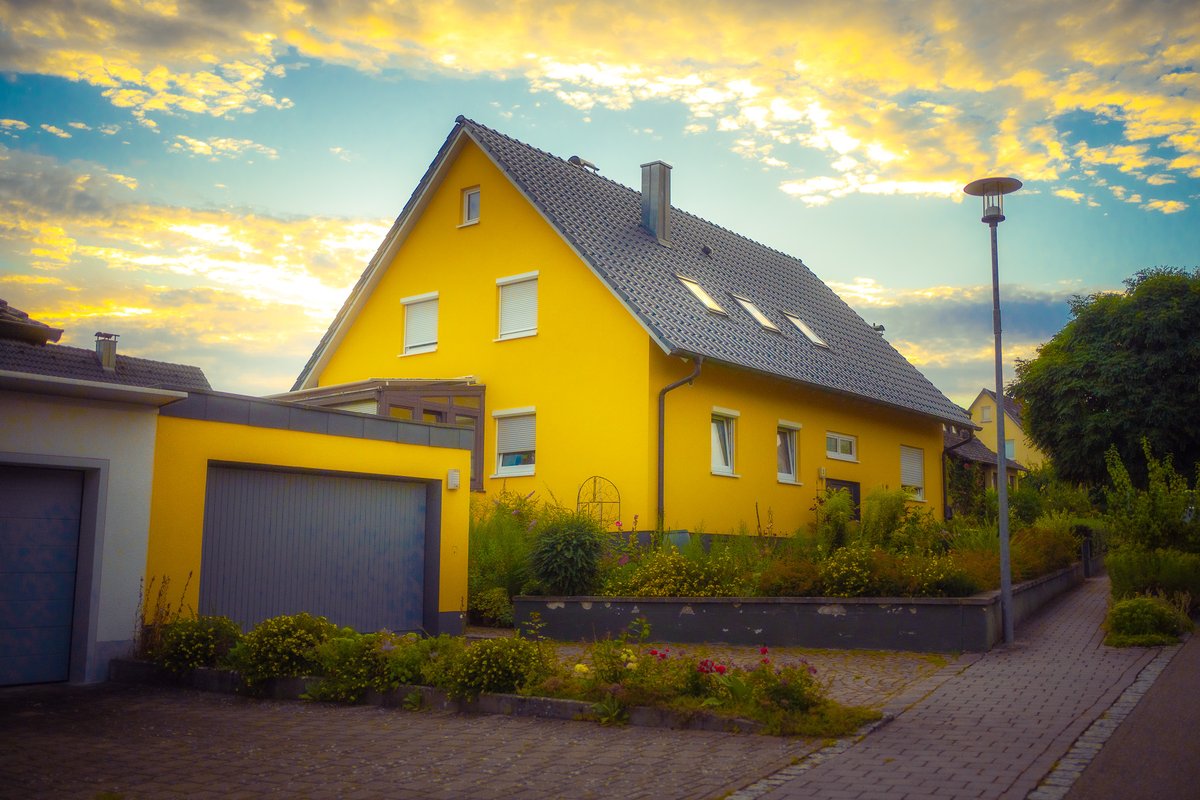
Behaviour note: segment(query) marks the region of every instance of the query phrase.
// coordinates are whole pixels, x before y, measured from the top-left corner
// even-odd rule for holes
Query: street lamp
[[[1003,209],[1003,196],[1021,188],[1022,182],[1014,178],[1004,177],[991,177],[972,181],[962,189],[966,194],[982,198],[983,210],[982,222],[990,227],[993,298],[993,316],[995,343],[995,392],[997,403],[997,469],[1001,588],[1001,608],[1005,644],[1014,643],[1014,630],[1009,539],[1007,464],[1004,423],[1004,400],[997,236],[997,224],[1005,220]]]

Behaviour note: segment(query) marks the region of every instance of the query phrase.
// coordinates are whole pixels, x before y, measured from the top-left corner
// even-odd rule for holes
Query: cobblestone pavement
[[[1109,584],[1106,578],[1091,579],[1017,630],[1017,641],[975,660],[889,724],[854,745],[789,768],[732,796],[738,800],[804,798],[808,800],[915,800],[919,798],[1026,798],[1095,719],[1106,711],[1155,656],[1157,651],[1141,648],[1116,649],[1103,646],[1100,626],[1105,612]]]
[[[770,737],[628,727],[607,729],[594,723],[404,711],[295,702],[273,702],[179,690],[108,686],[0,692],[0,798],[96,798],[109,791],[123,798],[428,798],[434,800],[509,798],[716,798],[808,754],[818,744]]]

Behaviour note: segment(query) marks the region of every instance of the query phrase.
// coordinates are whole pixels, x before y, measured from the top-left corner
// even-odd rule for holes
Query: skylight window
[[[697,281],[687,278],[681,276],[677,276],[678,280],[711,312],[721,314],[726,314],[723,308],[717,303],[715,299],[704,290]]]
[[[778,327],[758,308],[749,300],[743,297],[736,295],[732,295],[737,302],[762,326],[777,333],[780,332]]]
[[[784,312],[784,316],[814,344],[828,349],[829,345],[801,319],[789,313]]]

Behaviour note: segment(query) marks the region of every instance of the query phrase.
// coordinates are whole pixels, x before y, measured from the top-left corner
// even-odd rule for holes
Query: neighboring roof
[[[388,235],[292,388],[307,388],[386,267],[412,220],[420,211],[451,158],[468,138],[482,149],[625,306],[661,348],[671,354],[697,356],[960,424],[972,424],[964,414],[800,261],[673,207],[670,215],[671,247],[663,246],[641,226],[641,193],[459,116],[456,124]],[[678,280],[678,275],[696,279],[729,313],[723,316],[707,312]],[[783,333],[768,331],[733,300],[732,293],[750,299]],[[783,314],[797,315],[828,344],[827,348],[811,343]]]
[[[4,300],[0,298],[0,339],[13,339],[34,344],[44,344],[49,341],[57,342],[63,333],[62,329],[55,329],[41,322],[32,319],[24,312],[11,306]]]
[[[1023,428],[1022,410],[1019,403],[1010,397],[1005,396],[1004,401],[1004,409],[1008,416],[1019,426]],[[980,396],[989,398],[992,403],[996,403],[996,396],[994,391],[985,388],[981,390]]]
[[[953,433],[949,431],[943,431],[944,449],[950,456],[973,462],[984,463],[996,467],[998,463],[997,453],[991,449],[979,439],[971,435],[969,439],[965,436],[967,432]],[[1006,462],[1008,468],[1020,471],[1028,471],[1027,467],[1009,458]]]
[[[57,377],[106,384],[116,384],[152,388],[189,389],[212,389],[201,368],[120,355],[116,356],[115,370],[107,371],[101,365],[97,355],[93,350],[50,344],[37,345],[26,342],[0,338],[0,371]]]

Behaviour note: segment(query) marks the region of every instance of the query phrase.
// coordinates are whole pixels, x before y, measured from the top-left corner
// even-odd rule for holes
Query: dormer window
[[[713,313],[725,315],[725,311],[707,291],[696,281],[692,279],[677,275],[678,280],[701,302],[707,310]]]
[[[734,294],[733,297],[760,325],[769,330],[779,333],[779,328],[769,319],[765,315],[760,309],[755,306],[753,302],[748,299]]]
[[[820,337],[817,333],[798,317],[784,311],[784,316],[801,332],[814,344],[821,347],[828,348],[829,346],[825,340]]]
[[[480,187],[474,187],[472,188],[464,189],[462,193],[462,226],[477,224],[480,218]]]

